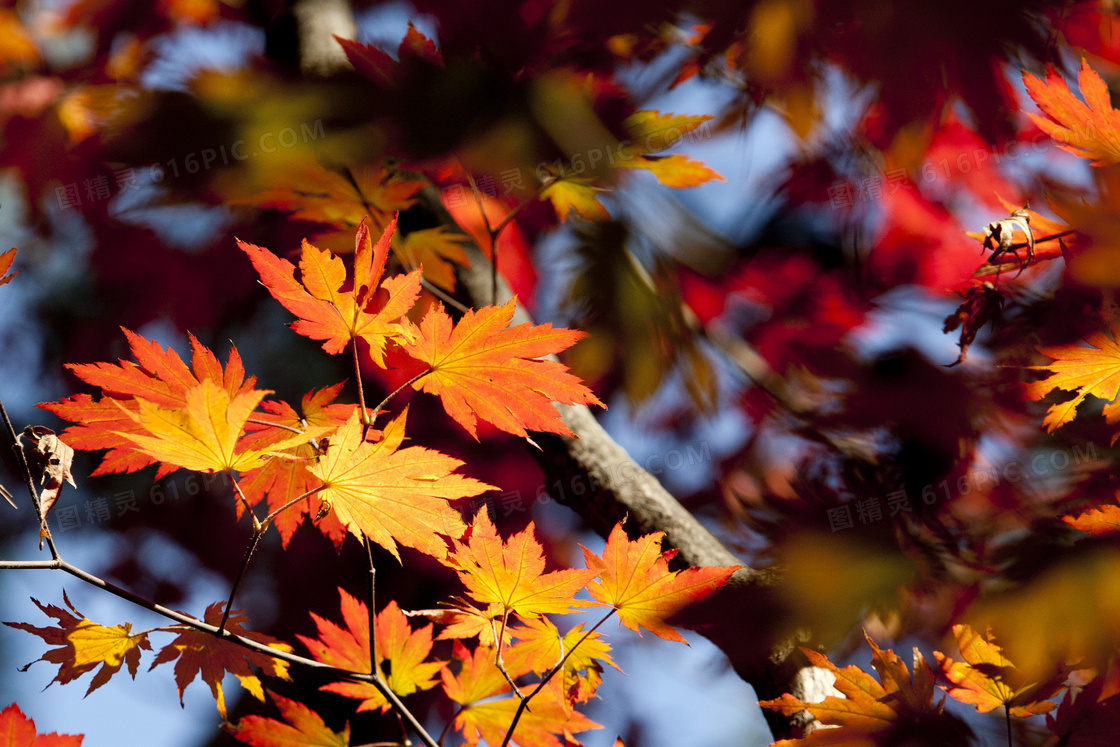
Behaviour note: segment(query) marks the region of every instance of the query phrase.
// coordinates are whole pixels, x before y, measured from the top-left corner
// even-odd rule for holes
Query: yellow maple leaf
[[[40,628],[21,622],[5,622],[8,626],[37,635],[49,644],[58,647],[48,650],[39,661],[45,661],[61,665],[53,681],[65,684],[100,666],[87,691],[87,695],[107,682],[126,663],[133,679],[136,674],[140,658],[140,650],[151,650],[146,632],[133,634],[129,623],[110,627],[97,624],[84,617],[72,604],[64,591],[63,598],[70,611],[53,605],[44,605],[33,598],[33,602],[45,613],[58,621],[57,627]]]
[[[210,380],[204,380],[186,392],[186,409],[170,409],[139,399],[139,412],[134,414],[122,407],[123,411],[141,425],[143,432],[118,434],[135,444],[137,449],[158,461],[201,472],[247,471],[259,467],[270,455],[307,442],[330,431],[329,427],[309,426],[303,434],[297,434],[262,449],[238,449],[238,443],[248,419],[265,396],[271,392],[267,390],[252,390],[241,392],[231,397],[227,391]]]
[[[1026,395],[1033,400],[1040,400],[1055,389],[1076,392],[1074,399],[1050,405],[1043,422],[1049,433],[1074,419],[1078,407],[1089,394],[1108,401],[1103,411],[1108,423],[1112,424],[1120,420],[1120,403],[1115,402],[1120,388],[1120,347],[1115,340],[1120,329],[1113,328],[1111,338],[1100,332],[1095,333],[1085,340],[1088,346],[1071,345],[1043,348],[1038,351],[1054,361],[1049,365],[1028,367],[1033,369],[1051,371],[1050,377],[1026,385]]]
[[[403,413],[385,432],[399,434],[374,444],[362,440],[363,427],[356,410],[332,438],[326,454],[309,471],[325,484],[319,498],[329,504],[341,523],[356,537],[365,536],[388,550],[399,560],[398,543],[439,558],[445,557],[447,552],[445,537],[459,537],[465,528],[459,512],[448,501],[475,496],[494,487],[474,479],[452,473],[464,463],[437,451],[420,447],[398,448],[403,431]]]

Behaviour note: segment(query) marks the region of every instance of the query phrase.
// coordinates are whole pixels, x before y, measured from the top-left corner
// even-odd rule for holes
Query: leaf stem
[[[1005,703],[1005,717],[1008,743],[1008,747],[1013,747],[1012,732],[1012,728],[1009,704]]]
[[[530,700],[540,692],[557,673],[563,670],[563,666],[566,661],[577,648],[593,633],[613,615],[616,610],[612,608],[609,612],[582,636],[567,652],[558,663],[541,681],[529,695],[522,700],[516,711],[502,743],[501,747],[508,747],[518,723]]]
[[[528,699],[526,697],[505,668],[502,652],[508,615],[508,610],[503,614],[500,636],[493,618],[490,619],[493,634],[496,642],[496,648],[495,665],[510,685],[515,695],[523,702]]]
[[[375,583],[376,571],[372,556],[372,552],[368,537],[363,537],[369,563],[370,585],[370,601],[368,610],[369,640],[371,667],[371,673],[380,678],[381,672],[377,656],[376,627],[376,604]]]
[[[267,421],[254,418],[248,418],[245,422],[250,423],[277,428],[289,431],[296,434],[302,435],[306,432],[299,429],[285,424]]]
[[[469,307],[458,301],[434,284],[422,277],[421,278],[421,285],[444,303],[456,309],[461,313],[465,314],[470,310]]]
[[[232,484],[236,495],[240,501],[244,509],[252,519],[253,532],[260,532],[264,530],[261,523],[257,518],[256,515],[240,487],[237,481],[233,476],[232,471],[226,472],[228,478]]]
[[[369,674],[347,670],[274,648],[254,640],[233,634],[192,617],[152,602],[130,591],[123,589],[59,558],[47,561],[0,561],[0,570],[36,569],[47,570],[61,570],[87,583],[190,628],[209,634],[250,650],[290,663],[317,670],[324,673],[373,684],[405,721],[426,747],[440,747],[400,699],[381,679]]]
[[[16,456],[25,478],[25,483],[29,491],[36,514],[39,518],[42,532],[48,546],[49,552],[54,560],[59,560],[60,556],[55,544],[45,517],[42,513],[39,495],[34,483],[34,479],[32,475],[17,434],[5,409],[0,399],[0,413],[11,439],[12,449]],[[40,542],[40,550],[43,543]]]
[[[413,384],[421,378],[431,373],[434,369],[430,368],[413,377],[388,395],[379,403],[373,414],[370,424],[371,428],[376,421],[378,415],[391,399],[405,389]]]
[[[266,528],[276,516],[299,501],[309,497],[323,490],[326,486],[319,486],[300,495],[290,500],[280,507],[269,513],[261,523],[262,527]]]
[[[232,586],[218,629],[219,633],[223,633],[230,613],[234,598],[247,569],[254,552],[264,531],[263,529],[256,529],[252,537],[245,554],[240,568]]]
[[[365,402],[364,390],[361,373],[357,345],[357,338],[351,338],[351,347],[353,355],[353,361],[358,391],[358,395],[363,426],[363,441],[370,424]]]

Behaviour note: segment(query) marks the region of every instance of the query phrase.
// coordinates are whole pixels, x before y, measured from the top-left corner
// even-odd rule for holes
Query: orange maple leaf
[[[621,624],[640,634],[640,626],[662,638],[687,643],[685,639],[664,621],[686,606],[708,596],[722,586],[738,568],[734,567],[689,568],[683,571],[669,571],[668,561],[677,554],[675,550],[661,552],[662,532],[655,532],[633,541],[629,541],[620,521],[611,531],[602,558],[583,547],[586,565],[597,572],[602,580],[589,583],[588,588],[594,599],[616,608]]]
[[[409,342],[413,337],[410,325],[402,325],[398,320],[414,306],[420,290],[420,270],[382,280],[392,234],[397,226],[395,217],[385,229],[380,239],[374,245],[363,220],[357,227],[353,276],[349,282],[343,261],[329,250],[321,250],[305,240],[302,245],[299,282],[294,278],[295,266],[266,249],[238,240],[238,245],[249,257],[271,295],[300,319],[291,325],[294,331],[311,339],[323,341],[323,349],[330,354],[340,353],[354,338],[366,341],[376,365],[384,367],[384,350],[389,342]],[[372,310],[380,288],[388,292],[388,300],[377,311]]]
[[[510,690],[510,686],[495,664],[495,652],[491,648],[480,646],[471,654],[461,644],[456,643],[456,658],[461,660],[461,670],[457,676],[446,667],[441,671],[444,690],[448,697],[461,706],[455,718],[454,728],[461,730],[468,745],[476,745],[482,740],[491,745],[502,745],[520,703],[518,697],[492,698]],[[557,735],[568,737],[572,734],[602,727],[571,707],[565,693],[560,677],[552,679],[531,702],[530,708],[523,713],[512,736],[511,742],[526,747],[561,747],[562,743]],[[519,675],[511,671],[511,677]]]
[[[225,370],[212,352],[191,335],[192,365],[189,369],[175,352],[122,328],[137,362],[121,361],[117,364],[102,363],[66,365],[83,381],[102,389],[104,395],[98,400],[84,393],[58,402],[37,405],[72,423],[62,435],[67,444],[78,450],[109,450],[93,475],[137,471],[158,461],[139,449],[125,434],[144,434],[144,430],[135,417],[140,408],[139,399],[169,410],[186,409],[186,393],[206,380],[217,384],[232,398],[255,389],[255,377],[246,377],[240,356],[232,345]],[[157,473],[157,478],[174,471],[176,466],[164,463]]]
[[[840,727],[836,729],[818,729],[803,739],[778,741],[771,747],[823,747],[827,745],[857,745],[869,747],[886,743],[969,744],[973,732],[964,722],[943,711],[944,701],[934,704],[934,676],[918,649],[914,649],[913,674],[892,650],[883,651],[868,637],[872,652],[872,663],[880,678],[880,682],[854,664],[840,669],[819,652],[802,649],[812,665],[827,670],[835,676],[834,686],[844,697],[828,696],[821,702],[805,702],[787,693],[774,700],[760,701],[759,705],[790,716],[806,710],[823,723]]]
[[[1073,528],[1091,535],[1100,536],[1115,534],[1120,531],[1120,505],[1114,503],[1103,505],[1085,512],[1077,516],[1068,516],[1062,517],[1064,522]]]
[[[0,255],[0,286],[7,284],[19,274],[19,271],[9,275],[7,274],[13,263],[17,253],[17,249],[13,248]]]
[[[701,116],[666,114],[651,110],[637,111],[623,122],[629,141],[634,146],[633,157],[620,160],[618,165],[623,168],[649,170],[663,185],[674,188],[688,188],[698,186],[712,180],[724,181],[723,177],[699,161],[694,161],[681,154],[661,155],[656,154],[674,145],[684,135],[697,129],[713,117],[707,115]]]
[[[161,664],[175,661],[174,673],[181,704],[185,688],[199,675],[209,686],[220,714],[226,717],[226,708],[222,680],[226,673],[234,674],[245,688],[256,698],[263,701],[264,695],[262,684],[249,665],[256,666],[269,676],[290,681],[287,662],[243,647],[235,643],[196,629],[179,625],[168,628],[178,632],[178,636],[160,650],[148,671]],[[225,630],[232,634],[250,639],[283,652],[292,652],[292,647],[268,635],[245,630],[241,625],[248,618],[238,610],[231,613],[226,621]],[[206,607],[204,622],[216,627],[222,622],[224,602],[216,602]]]
[[[574,599],[575,594],[586,586],[597,574],[594,570],[568,569],[544,573],[545,563],[542,545],[534,538],[534,526],[532,522],[521,532],[503,542],[489,518],[487,510],[483,508],[477,513],[466,541],[455,540],[453,550],[443,562],[458,572],[471,597],[484,605],[497,605],[503,617],[513,614],[530,617],[546,613],[569,613],[593,603]]]
[[[1120,113],[1112,108],[1108,85],[1083,59],[1078,81],[1084,102],[1072,93],[1066,80],[1054,69],[1048,68],[1045,81],[1023,71],[1023,80],[1029,94],[1045,115],[1026,114],[1034,123],[1055,141],[1059,147],[1084,159],[1093,159],[1093,166],[1107,166],[1120,162]]]
[[[1042,348],[1039,352],[1054,361],[1047,366],[1028,366],[1032,369],[1051,371],[1050,377],[1026,384],[1026,395],[1033,400],[1039,400],[1056,389],[1076,392],[1075,398],[1049,406],[1042,424],[1051,432],[1074,419],[1077,408],[1089,394],[1108,401],[1103,412],[1109,425],[1120,421],[1120,403],[1115,402],[1120,388],[1120,347],[1115,340],[1120,328],[1112,328],[1112,339],[1099,331],[1085,340],[1089,347],[1073,345]]]
[[[25,716],[17,704],[12,703],[0,713],[0,747],[81,747],[83,740],[83,735],[62,735],[55,733],[39,735],[33,721]]]
[[[350,743],[350,729],[348,723],[337,733],[330,730],[319,715],[302,703],[268,692],[287,723],[264,717],[252,715],[243,717],[236,725],[225,724],[224,729],[238,740],[256,747],[289,747],[296,745],[307,747],[347,747]]]
[[[393,600],[376,617],[376,647],[379,671],[390,689],[398,695],[405,696],[435,687],[437,674],[447,662],[427,660],[433,645],[432,624],[413,631],[407,618]],[[340,588],[343,628],[311,612],[318,629],[318,639],[296,635],[316,660],[340,668],[363,673],[371,673],[369,617],[367,606]],[[380,709],[383,713],[389,709],[389,703],[372,683],[357,681],[342,681],[324,685],[319,689],[362,701],[357,711]]]
[[[48,650],[38,661],[45,661],[61,665],[52,682],[67,683],[100,666],[87,691],[87,695],[106,683],[125,663],[134,680],[138,668],[141,650],[151,650],[146,633],[131,634],[131,623],[109,627],[99,625],[85,618],[72,604],[64,592],[63,597],[68,610],[52,605],[44,605],[32,598],[41,611],[57,620],[57,627],[37,627],[21,622],[5,622],[8,626],[37,635],[50,645],[60,647]]]
[[[339,171],[329,170],[314,162],[302,162],[285,171],[278,180],[278,186],[247,199],[234,201],[290,213],[293,219],[329,224],[341,228],[355,229],[365,219],[371,220],[375,232],[382,232],[391,222],[394,214],[414,205],[416,193],[425,186],[425,182],[405,178],[398,172],[380,162],[343,168]]]
[[[1002,653],[1002,649],[993,642],[990,631],[983,637],[967,624],[953,625],[953,632],[964,661],[956,662],[940,652],[933,652],[943,674],[954,685],[950,687],[941,686],[955,699],[975,706],[981,714],[1006,705],[1012,717],[1023,718],[1051,711],[1057,704],[1047,700],[1061,690],[1069,670],[1061,671],[1048,680],[1040,683],[1017,684],[1015,680],[1022,680],[1015,667]]]
[[[135,444],[136,449],[162,463],[201,472],[226,472],[256,469],[272,455],[305,443],[333,430],[328,426],[308,426],[303,433],[289,434],[286,439],[261,449],[247,449],[238,445],[247,422],[265,395],[272,393],[267,390],[242,391],[231,398],[228,392],[208,378],[186,391],[184,408],[165,408],[142,399],[137,400],[139,411],[135,414],[122,407],[123,411],[140,425],[141,432],[123,432],[118,434]]]
[[[333,404],[342,387],[341,383],[316,391],[308,392],[302,399],[299,415],[286,401],[264,401],[261,406],[265,412],[258,414],[256,420],[271,422],[273,426],[247,425],[252,431],[241,443],[247,446],[257,447],[282,441],[291,435],[291,429],[301,430],[309,426],[329,427],[332,432],[346,421],[357,405]],[[249,505],[254,506],[266,498],[269,512],[277,510],[299,496],[308,494],[321,483],[306,468],[322,454],[314,445],[304,444],[287,450],[288,457],[268,460],[259,468],[241,475],[238,483]],[[311,494],[304,500],[284,510],[273,519],[285,548],[305,517],[312,516],[316,527],[339,548],[348,532],[331,511],[319,512],[323,504],[319,494]],[[239,519],[244,509],[240,501],[235,505]]]
[[[438,558],[446,557],[447,547],[443,537],[459,537],[465,528],[459,512],[449,505],[449,501],[477,495],[494,487],[474,479],[452,473],[464,463],[437,451],[421,447],[398,448],[402,438],[406,410],[391,429],[397,436],[384,438],[375,445],[362,440],[363,427],[356,409],[333,437],[326,453],[308,472],[323,482],[320,499],[329,504],[339,520],[356,537],[364,536],[386,548],[399,560],[398,543]]]
[[[433,304],[415,331],[415,341],[402,346],[411,357],[430,365],[430,372],[413,383],[413,388],[439,396],[447,413],[477,439],[476,416],[509,433],[527,438],[527,429],[571,436],[573,432],[561,421],[559,412],[551,403],[603,405],[588,388],[563,365],[553,360],[536,360],[566,349],[585,336],[583,332],[544,325],[523,324],[507,329],[515,311],[516,300],[512,299],[503,306],[488,306],[476,311],[468,311],[455,326],[441,304]]]

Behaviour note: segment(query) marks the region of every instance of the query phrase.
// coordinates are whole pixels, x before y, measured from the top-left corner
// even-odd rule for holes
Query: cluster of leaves
[[[400,545],[434,557],[457,572],[468,594],[445,609],[419,611],[443,627],[437,639],[455,640],[452,661],[433,658],[433,624],[417,629],[393,601],[372,617],[368,606],[340,589],[342,626],[313,614],[319,638],[299,638],[315,660],[344,676],[322,689],[360,701],[357,711],[398,707],[387,695],[407,696],[440,685],[458,708],[453,724],[469,743],[554,745],[596,725],[575,709],[594,696],[610,659],[610,644],[595,630],[613,614],[634,632],[643,627],[665,639],[685,641],[666,620],[723,585],[737,567],[669,570],[674,551],[660,552],[662,532],[632,540],[616,525],[601,557],[585,549],[586,568],[546,572],[544,553],[531,525],[504,541],[483,508],[468,527],[455,503],[494,487],[456,472],[462,462],[421,445],[404,447],[407,408],[380,429],[373,427],[388,400],[374,408],[336,403],[340,385],[307,394],[300,412],[256,386],[233,348],[225,365],[193,336],[190,368],[174,352],[125,329],[135,360],[71,366],[78,378],[102,389],[100,398],[82,395],[42,406],[74,424],[61,437],[78,449],[108,451],[95,473],[131,472],[156,463],[160,475],[179,469],[229,474],[239,508],[251,518],[253,535],[246,563],[261,535],[275,522],[285,544],[305,516],[338,544],[347,534],[379,544],[400,561]],[[419,299],[421,269],[382,280],[397,220],[393,218],[375,243],[362,220],[356,229],[353,270],[332,252],[304,242],[298,268],[264,248],[240,243],[272,295],[298,318],[292,330],[320,342],[330,355],[352,350],[358,378],[359,341],[375,364],[384,365],[387,350],[400,350],[425,367],[405,385],[438,396],[451,418],[476,437],[478,419],[526,439],[530,430],[572,435],[552,403],[602,403],[560,363],[543,358],[572,346],[582,333],[543,325],[510,326],[514,303],[467,312],[456,324],[435,300],[416,325],[407,317]],[[154,633],[176,635],[155,656],[150,668],[173,661],[179,694],[198,676],[208,684],[223,718],[227,713],[221,678],[232,673],[260,701],[266,692],[253,667],[272,679],[289,680],[288,661],[268,652],[290,653],[292,646],[244,628],[245,615],[230,610],[237,584],[228,602],[211,604],[196,626],[178,624],[135,633],[128,623],[108,627],[90,621],[63,596],[68,609],[34,602],[57,623],[49,628],[9,622],[54,646],[40,660],[60,665],[53,682],[65,684],[95,670],[87,695],[126,665],[133,678]],[[228,730],[250,745],[275,745],[294,738],[320,744],[347,744],[348,729],[331,733],[316,714],[297,702],[273,695],[287,723],[250,716]],[[610,610],[587,632],[579,624],[562,633],[549,617],[598,606]],[[269,509],[262,521],[255,510],[262,501]]]

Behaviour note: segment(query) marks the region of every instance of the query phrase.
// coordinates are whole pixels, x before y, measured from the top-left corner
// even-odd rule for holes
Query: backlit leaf
[[[1120,389],[1120,347],[1115,340],[1118,330],[1112,329],[1112,338],[1100,332],[1095,333],[1086,340],[1088,346],[1074,345],[1043,348],[1038,351],[1054,361],[1050,365],[1029,367],[1052,372],[1048,378],[1026,384],[1026,395],[1033,400],[1040,400],[1055,389],[1075,392],[1076,396],[1070,400],[1051,405],[1042,423],[1050,433],[1074,419],[1077,408],[1089,394],[1110,402],[1103,410],[1109,424],[1120,420],[1120,404],[1113,403]]]
[[[397,695],[404,696],[432,688],[437,683],[436,676],[446,661],[428,661],[432,647],[432,624],[415,630],[394,601],[389,603],[376,617],[378,667],[387,685]],[[343,627],[311,613],[318,629],[318,638],[298,636],[317,661],[352,671],[371,673],[368,606],[340,588]],[[325,685],[320,689],[362,701],[357,711],[380,709],[383,713],[391,706],[372,683],[358,681],[340,681]]]
[[[970,728],[954,716],[943,712],[944,701],[933,703],[934,683],[933,674],[918,650],[914,650],[913,675],[893,651],[880,649],[872,639],[866,638],[872,650],[872,664],[879,675],[880,682],[857,666],[837,667],[821,653],[807,649],[802,650],[812,665],[826,670],[835,676],[834,688],[845,697],[828,696],[819,702],[805,702],[785,692],[779,699],[760,702],[760,706],[778,711],[788,716],[807,710],[822,723],[841,728],[815,730],[805,738],[778,741],[773,747],[823,747],[827,745],[857,745],[869,747],[884,744],[937,744],[946,747],[964,747],[972,743]]]
[[[11,267],[18,251],[14,248],[0,254],[0,286],[7,284],[19,274],[19,271],[11,274],[7,274]]]
[[[321,250],[304,240],[300,264],[301,281],[294,278],[294,265],[264,248],[238,241],[239,246],[248,255],[267,289],[282,305],[300,319],[291,325],[298,334],[324,342],[323,349],[332,354],[340,353],[352,339],[359,338],[367,343],[374,361],[384,367],[384,349],[390,341],[405,342],[412,340],[410,329],[397,321],[413,307],[420,290],[420,271],[382,280],[392,234],[396,227],[395,218],[374,245],[362,222],[356,232],[353,282],[348,285],[345,267],[341,259],[328,250]],[[378,309],[373,308],[379,287],[388,292],[388,300]]]
[[[83,735],[62,735],[55,733],[39,735],[35,727],[34,721],[26,717],[17,704],[12,703],[0,713],[0,747],[81,747],[83,740]]]
[[[163,463],[201,472],[221,472],[251,470],[260,466],[270,454],[300,445],[331,430],[324,426],[308,427],[303,433],[289,434],[288,438],[263,449],[239,449],[238,445],[247,421],[268,391],[256,390],[238,393],[231,399],[230,395],[211,380],[204,380],[186,393],[186,409],[169,409],[138,399],[139,411],[134,417],[143,430],[139,433],[121,433],[123,437],[135,444],[138,450]]]
[[[179,634],[173,641],[162,648],[151,665],[150,670],[161,664],[175,661],[174,673],[181,703],[185,689],[199,675],[209,686],[220,714],[226,717],[226,706],[222,683],[223,678],[227,673],[236,675],[243,686],[259,700],[263,700],[263,688],[259,679],[253,672],[250,665],[256,666],[269,676],[289,680],[288,663],[196,629],[183,626],[172,626]],[[247,638],[283,652],[292,652],[292,647],[267,635],[245,630],[242,625],[248,618],[240,612],[231,612],[224,628],[230,633]],[[217,627],[222,621],[223,602],[216,602],[208,606],[203,621]]]
[[[1083,101],[1073,94],[1064,78],[1055,70],[1048,68],[1045,81],[1024,72],[1023,80],[1028,92],[1045,116],[1028,114],[1032,121],[1052,138],[1058,146],[1082,158],[1091,159],[1094,166],[1107,166],[1120,162],[1120,112],[1113,109],[1107,84],[1083,59],[1078,81]]]
[[[640,626],[662,638],[687,643],[681,635],[664,621],[689,604],[705,598],[722,586],[738,567],[689,568],[683,571],[670,571],[667,562],[676,552],[661,553],[662,532],[655,532],[631,542],[619,522],[610,533],[602,558],[583,547],[587,567],[597,570],[602,580],[590,583],[588,589],[596,600],[615,607],[621,623],[640,634]]]
[[[327,728],[322,718],[315,712],[301,703],[270,692],[270,696],[283,716],[285,722],[254,715],[245,716],[235,726],[226,724],[225,729],[238,740],[256,747],[347,747],[350,741],[349,723],[345,725],[341,732],[336,733]]]
[[[445,537],[460,537],[465,527],[459,513],[448,501],[477,495],[493,487],[474,479],[453,473],[463,462],[422,446],[399,449],[387,439],[375,444],[362,441],[362,426],[356,410],[333,437],[325,455],[309,471],[325,485],[319,497],[330,505],[340,521],[356,537],[365,536],[389,550],[399,560],[398,543],[441,559],[447,553]]]
[[[189,369],[175,352],[122,328],[137,362],[121,361],[117,363],[67,364],[79,379],[102,389],[103,395],[98,399],[82,394],[57,402],[37,405],[72,423],[62,435],[67,444],[78,450],[109,450],[93,475],[137,471],[159,460],[140,450],[126,434],[142,435],[146,431],[137,418],[141,400],[167,410],[184,410],[187,406],[187,393],[204,381],[210,381],[222,388],[231,399],[254,390],[255,377],[246,377],[240,356],[232,346],[224,369],[213,353],[191,335],[192,365]],[[157,473],[157,478],[175,470],[176,466],[164,462]]]
[[[471,597],[485,605],[499,605],[503,615],[511,613],[529,617],[545,613],[567,613],[592,604],[573,598],[597,573],[593,570],[568,569],[545,573],[543,549],[534,536],[534,526],[532,522],[521,532],[503,542],[484,508],[477,513],[467,541],[455,540],[453,549],[444,562],[458,572]]]
[[[455,325],[439,303],[432,306],[416,329],[415,342],[402,345],[408,355],[431,366],[431,371],[413,384],[413,388],[439,396],[447,413],[477,439],[476,418],[480,418],[507,432],[524,437],[531,430],[571,435],[552,403],[603,405],[592,392],[559,362],[538,359],[566,349],[585,336],[583,332],[543,325],[522,324],[508,329],[517,302],[512,299],[503,306],[488,306],[476,311],[470,311]]]
[[[943,674],[954,685],[944,689],[957,700],[974,705],[981,714],[1006,705],[1013,717],[1024,718],[1052,710],[1056,705],[1047,699],[1059,692],[1066,672],[1048,682],[1020,684],[1014,681],[1021,679],[1012,663],[1004,656],[1001,648],[994,643],[991,634],[981,635],[967,625],[953,625],[953,630],[964,661],[956,662],[940,652],[933,652]]]
[[[146,633],[132,634],[130,623],[110,627],[102,626],[87,619],[75,609],[64,592],[63,597],[68,610],[52,605],[43,605],[38,600],[32,599],[42,612],[58,620],[57,627],[38,628],[23,622],[5,622],[8,626],[37,635],[50,645],[60,647],[48,650],[40,660],[61,665],[52,682],[65,684],[100,666],[87,691],[87,695],[108,681],[126,663],[131,676],[135,678],[142,649],[151,650]]]

